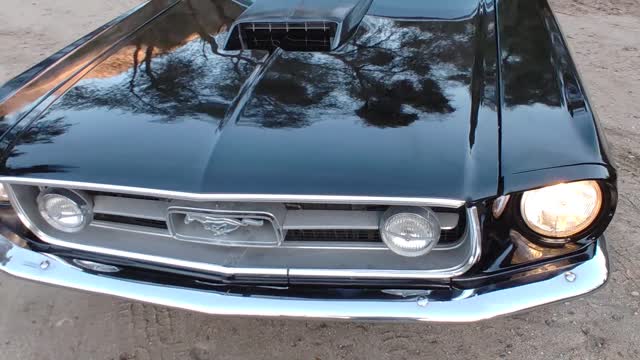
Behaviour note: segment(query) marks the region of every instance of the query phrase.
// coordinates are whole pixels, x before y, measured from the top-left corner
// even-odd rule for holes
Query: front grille
[[[97,253],[135,259],[219,274],[254,274],[273,276],[305,278],[323,276],[328,272],[333,276],[349,278],[446,278],[459,274],[462,268],[468,266],[470,258],[475,260],[479,243],[478,216],[475,208],[453,207],[447,203],[431,207],[439,218],[442,227],[440,241],[431,253],[415,258],[397,256],[386,247],[379,234],[379,222],[384,213],[396,200],[392,198],[386,203],[368,203],[362,198],[354,199],[354,203],[341,203],[342,199],[326,203],[257,201],[253,202],[209,199],[172,199],[152,196],[111,193],[104,191],[87,191],[93,202],[94,217],[91,225],[76,233],[63,233],[49,226],[39,213],[37,199],[41,189],[37,186],[11,184],[7,188],[16,208],[37,232],[43,241],[72,249],[89,249]],[[276,230],[277,241],[265,241],[264,230],[267,225]],[[194,215],[192,221],[187,221],[186,217],[171,217],[178,209],[184,210],[183,214]],[[272,216],[268,222],[261,218],[263,214]]]
[[[379,231],[380,230],[358,229],[291,229],[286,232],[284,242],[312,242],[316,243],[325,242],[331,243],[340,242],[383,243]],[[167,225],[166,221],[141,218],[109,214],[98,213],[93,215],[95,221],[107,222],[117,224],[131,225],[159,229],[167,230]],[[460,221],[454,229],[442,230],[439,241],[440,246],[453,243],[460,239],[464,232],[465,227],[464,222]],[[343,205],[338,208],[344,210]],[[329,207],[316,207],[324,209]]]
[[[348,242],[353,244],[358,242],[370,244],[377,243],[382,244],[382,240],[378,229],[304,229],[289,228],[286,232],[284,242],[311,242],[316,245],[324,242],[331,243]],[[289,211],[306,211],[310,214],[318,214],[313,211],[335,211],[343,213],[350,212],[357,212],[382,213],[389,208],[385,205],[334,204],[300,203],[286,203],[285,208]],[[96,213],[93,220],[122,225],[131,225],[166,230],[168,226],[165,220],[153,219],[131,216],[126,216],[107,213]],[[444,245],[454,243],[463,236],[465,230],[464,211],[458,211],[459,220],[453,229],[442,229],[439,244]],[[120,198],[147,200],[153,199],[123,195]],[[441,212],[448,210],[437,209]],[[99,195],[106,196],[105,192]]]

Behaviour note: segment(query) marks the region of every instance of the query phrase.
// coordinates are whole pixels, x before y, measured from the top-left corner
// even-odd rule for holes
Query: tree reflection
[[[375,84],[373,88],[367,88],[364,92],[364,104],[355,112],[361,117],[370,125],[381,127],[391,127],[406,126],[410,124],[418,118],[418,114],[406,112],[404,105],[409,104],[415,108],[420,109],[426,112],[448,113],[454,110],[445,96],[440,86],[435,80],[427,78],[417,88],[410,80],[401,80],[393,82],[390,86],[379,82]]]
[[[384,127],[396,127],[407,126],[428,114],[446,114],[456,111],[445,91],[449,87],[470,84],[472,55],[469,44],[476,30],[471,22],[451,23],[416,21],[397,21],[390,19],[368,17],[359,29],[353,40],[337,52],[329,53],[285,53],[270,69],[256,89],[255,96],[243,114],[242,122],[264,126],[295,127],[305,126],[326,116],[344,116],[357,115],[367,126]]]
[[[87,109],[102,107],[136,113],[144,113],[158,116],[157,121],[170,122],[183,117],[194,117],[221,121],[233,99],[262,54],[244,53],[227,53],[219,51],[210,33],[215,34],[226,28],[241,11],[241,7],[230,1],[187,1],[175,7],[145,30],[130,43],[97,67],[61,99],[60,106],[67,109]]]
[[[505,84],[504,99],[505,106],[528,105],[539,103],[551,106],[560,106],[561,99],[555,70],[551,63],[552,50],[548,32],[544,25],[543,14],[537,1],[516,1],[501,7],[502,32],[506,34],[501,41],[501,55],[504,73],[508,75],[504,77]],[[526,38],[516,35],[525,34]]]
[[[476,30],[472,21],[447,22],[427,21],[396,21],[392,19],[367,17],[352,41],[339,51],[331,53],[284,53],[258,83],[253,97],[237,120],[242,124],[275,128],[307,126],[326,114],[357,116],[368,126],[385,127],[406,126],[430,113],[447,114],[455,110],[447,93],[449,86],[469,85],[472,54],[469,44]],[[171,122],[186,117],[196,118],[223,123],[228,116],[242,86],[265,53],[256,51],[230,52],[221,49],[228,27],[244,9],[231,1],[209,0],[189,0],[178,5],[118,52],[102,63],[63,97],[60,106],[67,109],[87,109],[102,107],[136,113],[154,114],[158,122]]]
[[[68,169],[64,166],[53,164],[43,164],[18,167],[13,167],[9,165],[11,159],[24,154],[15,147],[15,143],[19,141],[21,145],[31,145],[53,143],[52,139],[65,133],[71,125],[65,121],[64,117],[60,117],[43,122],[36,122],[17,135],[13,134],[8,135],[4,140],[10,142],[3,154],[2,162],[0,166],[0,172],[5,175],[10,176],[17,176],[38,173],[51,173],[64,172]],[[0,132],[8,130],[2,126],[6,124],[0,124]]]

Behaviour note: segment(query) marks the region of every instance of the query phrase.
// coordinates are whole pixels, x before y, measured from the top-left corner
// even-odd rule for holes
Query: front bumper
[[[20,238],[10,240],[0,235],[0,270],[17,277],[60,286],[126,298],[134,300],[210,314],[227,315],[336,319],[448,322],[460,323],[477,321],[513,313],[586,294],[602,286],[608,278],[608,261],[603,237],[597,241],[593,255],[590,259],[581,263],[559,268],[544,276],[528,276],[517,280],[459,291],[450,297],[424,295],[395,299],[384,298],[352,299],[331,299],[319,297],[296,297],[237,294],[233,293],[181,287],[121,278],[90,272],[75,266],[57,257],[36,252],[16,245],[22,243]]]

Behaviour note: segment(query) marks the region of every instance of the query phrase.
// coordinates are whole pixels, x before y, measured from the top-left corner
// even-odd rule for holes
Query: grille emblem
[[[172,237],[177,240],[224,246],[253,247],[275,247],[280,246],[284,238],[283,230],[281,226],[286,210],[281,204],[254,204],[234,203],[230,205],[223,204],[215,209],[188,208],[176,206],[167,208],[167,221],[168,229]],[[232,209],[221,209],[222,205],[234,208]],[[257,210],[244,210],[244,208],[252,208]]]
[[[231,233],[237,230],[241,227],[252,226],[261,227],[264,223],[264,221],[260,219],[256,219],[246,218],[238,219],[221,217],[217,217],[199,213],[187,213],[184,219],[184,223],[188,225],[194,222],[198,222],[202,224],[205,230],[210,231],[215,236],[220,236]]]

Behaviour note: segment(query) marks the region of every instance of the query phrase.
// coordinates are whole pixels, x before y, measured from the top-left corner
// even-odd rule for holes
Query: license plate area
[[[177,240],[202,243],[223,246],[254,247],[276,247],[281,245],[284,238],[282,229],[276,216],[270,212],[258,211],[226,210],[216,210],[175,207],[169,207],[167,214],[167,222],[170,233]]]

